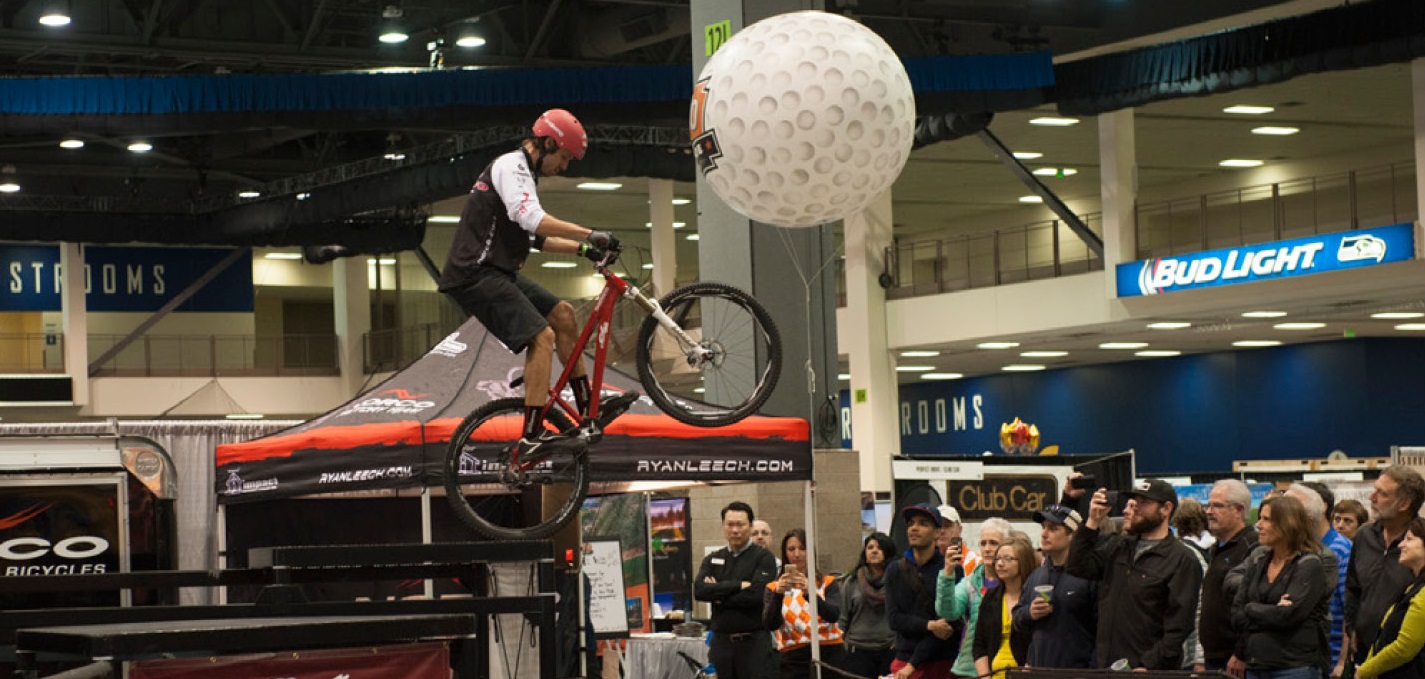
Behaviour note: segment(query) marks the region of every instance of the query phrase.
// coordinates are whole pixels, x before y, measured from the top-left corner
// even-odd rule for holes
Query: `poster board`
[[[591,537],[586,540],[583,558],[583,569],[588,581],[589,623],[593,629],[596,639],[623,638],[628,637],[629,631],[621,542],[616,538]]]

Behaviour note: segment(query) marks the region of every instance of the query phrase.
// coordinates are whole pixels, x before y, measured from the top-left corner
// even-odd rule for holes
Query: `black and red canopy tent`
[[[334,492],[442,485],[441,475],[445,450],[451,434],[465,416],[489,400],[520,395],[509,383],[523,371],[523,356],[512,354],[473,317],[407,368],[332,411],[284,431],[246,442],[217,447],[215,484],[219,503],[232,504]],[[609,426],[602,441],[590,450],[594,484],[636,481],[700,482],[723,481],[809,481],[813,475],[808,423],[804,419],[754,416],[728,427],[702,428],[682,424],[660,412],[646,396]],[[604,375],[605,391],[640,389],[638,380],[611,369]]]

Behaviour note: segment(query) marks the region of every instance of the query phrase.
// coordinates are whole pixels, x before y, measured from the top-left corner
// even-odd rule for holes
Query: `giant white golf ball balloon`
[[[803,11],[770,17],[745,28],[721,47],[705,65],[696,84],[689,118],[695,158],[710,187],[729,205],[751,219],[785,227],[809,227],[844,218],[863,209],[898,178],[911,150],[915,113],[912,87],[900,59],[877,34],[848,18],[823,12]]]

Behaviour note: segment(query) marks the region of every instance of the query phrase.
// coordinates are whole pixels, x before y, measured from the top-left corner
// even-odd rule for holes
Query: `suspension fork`
[[[697,349],[705,357],[711,353],[707,349],[703,348],[690,336],[663,310],[657,300],[642,293],[637,287],[629,286],[624,295],[656,319],[661,326],[672,333],[687,347]]]

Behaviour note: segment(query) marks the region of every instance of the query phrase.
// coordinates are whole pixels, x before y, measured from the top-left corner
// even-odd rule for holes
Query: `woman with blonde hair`
[[[1039,564],[1036,551],[1028,539],[1019,534],[998,548],[992,563],[998,577],[998,584],[987,592],[982,599],[973,641],[974,662],[979,677],[1004,678],[1006,668],[1021,666],[1026,658],[1031,633],[1024,629],[1014,629],[1012,622],[1012,610],[1024,597],[1023,586],[1029,576]]]

